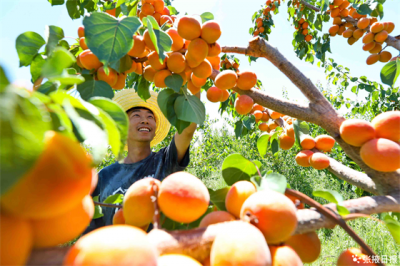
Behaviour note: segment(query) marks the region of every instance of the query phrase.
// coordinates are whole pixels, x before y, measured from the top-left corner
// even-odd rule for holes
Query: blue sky
[[[15,41],[18,35],[26,31],[34,31],[44,36],[45,25],[54,25],[64,28],[65,36],[77,38],[77,29],[82,23],[81,19],[71,20],[67,12],[65,5],[52,7],[46,0],[16,0],[10,1],[0,0],[0,64],[5,68],[11,81],[30,85],[30,76],[29,67],[19,68],[19,63],[15,45]],[[245,46],[251,37],[247,32],[252,25],[251,18],[254,12],[260,8],[264,1],[254,0],[203,0],[199,1],[179,0],[174,0],[173,5],[183,14],[199,15],[204,12],[212,12],[222,28],[222,35],[219,41],[221,46]],[[276,25],[270,36],[270,43],[275,47],[310,79],[315,83],[320,82],[325,86],[327,85],[323,69],[309,63],[304,62],[297,58],[293,50],[292,43],[294,28],[288,20],[286,3],[280,7],[280,13],[273,17]],[[367,66],[365,62],[370,53],[363,51],[361,40],[350,47],[342,36],[337,36],[331,40],[331,49],[333,53],[327,56],[334,58],[336,62],[350,68],[352,76],[366,76],[370,79],[380,82],[380,73],[383,63]],[[304,101],[304,97],[300,92],[281,72],[265,59],[260,59],[255,63],[249,65],[245,56],[237,55],[241,62],[240,70],[253,70],[262,82],[267,93],[276,96],[282,96],[282,88],[287,89],[290,99]],[[397,25],[391,35],[395,36],[400,34],[400,17],[398,13],[400,9],[400,0],[387,0],[384,6],[385,15],[382,21],[392,21]],[[214,114],[218,108],[218,104],[206,103],[207,113]],[[332,22],[324,24],[323,31],[327,32]],[[394,48],[387,49],[394,55],[398,53]],[[70,43],[75,40],[67,38]],[[204,94],[201,99],[206,99]]]

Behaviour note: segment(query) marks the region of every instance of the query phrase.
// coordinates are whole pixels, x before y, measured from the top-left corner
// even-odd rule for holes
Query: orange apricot
[[[179,73],[184,71],[186,67],[186,63],[185,58],[181,53],[177,52],[174,52],[170,54],[168,58],[167,65],[168,69],[172,72]]]
[[[345,0],[334,0],[333,2],[333,6],[340,6],[343,2]]]
[[[299,234],[291,236],[284,244],[291,247],[297,253],[301,260],[305,263],[310,263],[318,259],[321,251],[321,243],[318,236],[315,232],[308,232],[310,233]]]
[[[304,22],[301,26],[302,26],[302,29],[307,29],[309,25],[309,23],[308,22]]]
[[[350,5],[350,2],[346,0],[343,1],[343,2],[339,7],[340,10],[342,10],[346,8]]]
[[[13,216],[5,213],[0,213],[0,222],[1,220],[0,233],[1,244],[0,247],[0,265],[23,265],[27,262],[33,246],[33,233],[31,225],[29,221],[17,216]]]
[[[238,87],[243,90],[249,90],[255,86],[257,82],[257,76],[254,72],[250,71],[242,71],[237,74],[237,87]]]
[[[365,254],[363,254],[361,250],[356,248],[349,248],[341,253],[339,257],[338,256],[337,266],[346,266],[367,265],[377,265],[374,263],[370,263],[368,262],[372,260]]]
[[[220,70],[220,57],[216,56],[214,57],[206,57],[206,58],[211,64],[213,69],[218,70]]]
[[[143,77],[148,81],[150,82],[154,82],[154,77],[157,71],[153,68],[150,66],[146,66],[143,73]]]
[[[258,118],[260,121],[263,115],[263,112],[258,110],[257,110],[253,112],[253,114],[257,120]]]
[[[322,170],[328,167],[329,167],[330,163],[329,157],[322,153],[318,152],[312,154],[309,160],[311,167],[318,170]]]
[[[222,90],[222,94],[220,102],[225,102],[227,99],[228,101],[228,99],[230,95],[228,90]]]
[[[171,38],[172,39],[172,43],[171,50],[174,51],[178,51],[182,49],[184,45],[184,41],[182,37],[178,34],[178,31],[174,28],[169,28],[166,32]]]
[[[146,44],[143,37],[139,35],[134,35],[133,37],[134,43],[133,41],[133,46],[127,54],[133,57],[140,57],[143,53],[145,50]]]
[[[268,122],[270,117],[269,116],[267,112],[263,112],[263,115],[261,119],[263,122]]]
[[[373,33],[377,33],[383,30],[384,28],[384,27],[383,23],[377,22],[376,22],[372,24],[370,28],[370,31]]]
[[[365,29],[369,26],[370,22],[371,21],[367,18],[361,18],[357,23],[357,27],[360,29]]]
[[[308,29],[303,29],[302,32],[302,34],[306,36],[308,33]]]
[[[136,62],[132,60],[132,65],[130,69],[125,71],[126,74],[130,73],[135,72],[136,68],[137,70],[138,63],[136,63]]]
[[[332,18],[336,17],[340,15],[340,9],[339,8],[335,8],[331,11],[330,15]]]
[[[81,64],[79,54],[76,59],[76,62],[79,67],[83,69],[85,67]]]
[[[370,54],[376,54],[381,52],[382,48],[382,47],[381,43],[375,43],[375,46],[370,50],[369,51]]]
[[[225,222],[230,221],[234,221],[235,219],[235,217],[233,215],[228,212],[224,211],[213,211],[205,216],[201,221],[199,225],[199,228],[204,227],[206,227],[210,225]]]
[[[269,127],[267,123],[264,122],[264,123],[259,124],[259,127],[260,131],[269,131]]]
[[[304,167],[309,167],[310,165],[309,159],[313,154],[314,153],[310,150],[302,150],[296,155],[295,159],[297,164]]]
[[[141,75],[143,74],[143,65],[139,62],[135,65],[137,66],[135,70],[134,71],[136,74]]]
[[[193,68],[197,67],[202,61],[198,61],[192,58],[188,53],[188,50],[185,54],[185,58],[187,66],[192,69]]]
[[[240,217],[243,219],[247,216],[255,218],[258,220],[256,226],[263,234],[268,244],[277,244],[286,240],[292,235],[296,228],[297,224],[296,207],[290,199],[278,192],[270,190],[262,190],[264,191],[259,191],[251,195],[243,204]]]
[[[364,30],[358,29],[353,32],[353,37],[358,40],[359,39],[364,35]]]
[[[210,198],[209,192],[201,180],[187,172],[175,172],[164,179],[161,183],[158,198],[159,207],[166,216],[175,221],[183,223],[189,223],[194,221],[201,217],[207,210]]]
[[[254,111],[258,110],[262,112],[263,112],[265,108],[262,106],[258,104],[254,104],[252,108],[252,112],[251,110],[252,114]]]
[[[127,191],[124,197],[123,206],[123,214],[125,221],[125,223],[131,225],[139,227],[149,224],[152,221],[154,213],[154,204],[150,198],[154,195],[153,186],[160,187],[160,181],[156,179],[152,178],[144,178],[132,184]]]
[[[376,43],[374,42],[369,42],[371,43],[367,43],[363,45],[362,49],[365,51],[369,51],[373,49],[375,47]]]
[[[303,264],[300,258],[297,253],[293,250],[293,248],[289,246],[284,245],[282,246],[269,246],[270,252],[271,252],[272,266],[302,266]]]
[[[192,94],[194,95],[198,93],[199,91],[200,93],[201,87],[197,87],[193,84],[191,80],[189,80],[187,86],[187,87]],[[219,100],[221,98],[220,96]],[[219,101],[218,99],[217,103]]]
[[[225,206],[228,212],[235,216],[235,217],[240,218],[240,212],[243,204],[249,196],[255,193],[256,189],[253,183],[243,180],[245,181],[239,181],[233,184],[229,190],[226,196],[225,201]]]
[[[392,22],[385,22],[386,24],[386,29],[385,29],[389,35],[394,29],[395,27],[395,24]]]
[[[81,27],[78,27],[78,34],[79,38],[85,37],[84,27],[83,26],[79,26]]]
[[[149,3],[146,3],[142,5],[141,12],[145,14],[146,16],[149,15],[153,15],[155,11],[154,8],[154,6]]]
[[[254,102],[252,98],[246,95],[241,95],[237,97],[235,101],[235,108],[236,112],[242,115],[248,114],[252,109]]]
[[[347,9],[342,9],[340,12],[340,16],[343,18],[347,17],[349,14],[349,10]]]
[[[166,68],[167,67],[166,60],[167,62],[167,58],[166,57],[161,65],[159,56],[155,50],[148,55],[148,62],[154,70],[161,70]],[[173,60],[172,66],[177,67],[177,65],[179,65],[177,61],[179,60]],[[184,63],[184,58],[183,61]],[[177,54],[179,54],[178,52]],[[179,72],[181,72],[180,70]],[[181,64],[182,66],[182,63]]]
[[[201,33],[201,27],[200,23],[196,18],[189,16],[183,16],[181,19],[180,17],[177,27],[178,32],[181,37],[187,40],[193,40],[200,37]]]
[[[370,32],[368,33],[364,36],[362,41],[364,44],[369,43],[374,41],[375,35],[374,33]]]
[[[154,7],[154,11],[160,13],[161,11],[162,13],[165,6],[164,1],[160,0],[156,0],[158,1],[154,1],[153,5]]]
[[[125,224],[125,220],[123,214],[123,209],[121,208],[114,214],[113,218],[113,222],[112,220],[113,225],[121,224]]]
[[[221,31],[219,23],[213,20],[211,20],[206,22],[202,25],[201,32],[201,38],[207,42],[208,44],[212,44],[216,42],[220,37],[221,35]]]
[[[316,148],[319,150],[329,152],[333,147],[335,143],[335,139],[328,135],[320,135],[315,138],[316,144]]]
[[[199,262],[192,258],[188,256],[180,254],[164,254],[166,255],[161,255],[158,259],[158,266],[170,266],[174,265],[197,266],[203,266]]]
[[[173,21],[171,17],[167,15],[162,15],[160,18],[160,25],[164,25],[166,23],[167,25],[171,25],[171,26],[173,25]]]
[[[400,141],[400,111],[389,111],[380,114],[374,118],[371,122],[372,125],[375,129],[376,133],[376,137],[381,138],[385,138],[393,141],[398,142]]]
[[[114,89],[117,90],[121,90],[125,87],[126,83],[126,81],[127,75],[122,73],[118,74],[117,75],[117,81],[115,85],[111,87]]]
[[[281,113],[275,111],[271,111],[270,113],[270,117],[275,120],[276,119],[278,119],[283,116]]]
[[[284,150],[288,150],[294,145],[295,141],[296,140],[292,138],[287,135],[288,134],[282,133],[279,137],[279,144],[280,148]]]
[[[349,29],[348,29],[344,31],[342,35],[344,38],[349,38],[353,36],[353,31]]]
[[[261,265],[271,265],[271,256],[266,242],[261,232],[257,228],[250,224],[242,221],[234,221],[227,224],[216,236],[211,249],[210,257],[211,265],[215,266],[238,265],[246,265],[250,266]]]
[[[389,62],[392,57],[391,53],[387,51],[382,51],[380,54],[380,56],[379,61],[382,62]]]
[[[199,78],[208,78],[212,73],[212,66],[210,62],[206,59],[204,59],[204,61],[197,66],[198,67],[193,68],[193,75],[194,75]]]
[[[165,83],[165,79],[168,75],[169,76],[173,74],[169,71],[170,70],[164,69],[156,72],[154,76],[154,85],[159,88],[164,88],[168,86]]]
[[[211,102],[219,102],[221,100],[222,96],[222,90],[217,87],[210,87],[207,91],[207,99]]]
[[[190,57],[197,62],[199,62],[199,64],[204,61],[208,54],[208,45],[203,39],[199,38],[192,40],[189,45],[187,52],[189,56]]]
[[[311,35],[307,35],[305,38],[306,41],[309,42],[312,40],[313,36]]]
[[[354,43],[358,41],[359,40],[353,37],[349,37],[351,38],[348,38],[348,43],[349,45],[353,45]]]
[[[356,147],[360,147],[366,142],[374,138],[375,138],[375,130],[371,123],[364,120],[358,119],[348,119],[341,124],[340,129],[340,135],[343,140],[347,143],[351,145]]]
[[[216,42],[212,44],[209,44],[208,54],[207,57],[216,57],[221,53],[221,49],[220,45]]]
[[[371,55],[367,58],[366,63],[367,65],[371,65],[374,64],[379,61],[380,55],[378,54],[373,54]]]
[[[170,16],[170,12],[168,8],[164,6],[163,10],[161,11],[163,12],[159,12],[163,15],[167,15]]]
[[[200,87],[200,88],[206,84],[207,80],[207,78],[200,78],[195,75],[194,74],[193,72],[191,75],[191,80],[194,86],[199,87]]]
[[[109,71],[108,76],[106,73],[104,69],[104,67],[100,67],[97,71],[97,76],[98,80],[100,80],[104,81],[110,85],[112,87],[115,85],[118,79],[117,72],[114,70],[110,68],[107,70]]]
[[[333,36],[338,32],[339,28],[339,27],[338,25],[334,25],[330,27],[329,30],[330,35]]]
[[[285,191],[284,195],[290,199],[295,205],[297,209],[304,209],[304,203],[301,202],[297,197],[290,195]]]
[[[218,88],[223,89],[230,89],[236,86],[237,80],[237,75],[234,71],[230,70],[225,70],[221,72],[220,72],[215,79],[215,84]]]
[[[300,146],[304,149],[306,150],[310,150],[314,148],[316,144],[314,138],[308,135],[305,135],[301,136]]]
[[[150,35],[148,31],[149,30],[145,30],[144,35],[143,33],[143,38],[147,47],[151,50],[154,51],[155,49],[155,47],[150,37]]]
[[[344,22],[342,22],[342,18],[340,17],[335,17],[333,20],[333,24],[336,25],[340,25]]]
[[[382,32],[377,33],[375,36],[374,40],[377,42],[383,42],[387,39],[388,35],[389,34],[385,31],[380,31]]]
[[[21,178],[18,182],[1,196],[1,208],[8,213],[31,219],[42,219],[47,218],[61,214],[75,207],[89,192],[91,188],[92,178],[92,170],[91,165],[92,161],[80,144],[76,141],[62,134],[52,131],[47,131],[44,137],[44,149],[34,165]]]
[[[73,266],[82,265],[124,265],[139,266],[143,265],[150,266],[156,266],[158,257],[156,249],[150,242],[145,232],[139,228],[128,225],[115,225],[113,226],[107,226],[99,228],[83,236],[70,248],[63,261],[63,265],[69,265]]]
[[[79,56],[80,61],[84,68],[90,70],[94,69],[96,70],[102,66],[103,65],[99,60],[96,55],[95,55],[89,50],[84,50]]]
[[[81,37],[79,41],[79,43],[82,49],[85,50],[89,49],[87,45],[86,44],[85,37]]]
[[[269,121],[268,124],[270,130],[277,129],[275,128],[279,126],[273,121]]]

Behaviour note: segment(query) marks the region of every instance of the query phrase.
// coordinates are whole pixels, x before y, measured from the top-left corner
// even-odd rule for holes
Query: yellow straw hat
[[[150,109],[153,113],[155,117],[156,123],[156,129],[155,136],[149,145],[152,147],[159,143],[166,137],[168,133],[170,128],[170,124],[160,109],[157,101],[158,93],[154,91],[150,90],[151,97],[145,101],[141,99],[134,89],[125,89],[115,93],[113,100],[116,102],[126,111],[134,107],[144,107]]]

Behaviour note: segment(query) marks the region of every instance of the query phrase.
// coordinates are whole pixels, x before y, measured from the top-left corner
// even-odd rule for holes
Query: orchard
[[[386,265],[388,261],[374,250],[349,224],[352,219],[369,218],[385,225],[396,245],[400,243],[400,93],[396,83],[400,70],[400,42],[398,21],[385,21],[384,16],[385,0],[308,0],[268,0],[249,18],[239,18],[253,22],[247,47],[221,46],[219,40],[224,33],[218,17],[209,12],[198,14],[183,14],[168,0],[144,0],[48,1],[48,5],[65,6],[71,19],[82,19],[71,44],[59,26],[46,26],[46,37],[31,31],[21,33],[15,41],[20,67],[29,67],[33,89],[24,88],[9,81],[6,68],[0,67],[1,172],[0,265],[186,265],[248,265],[294,266],[317,261],[324,246],[317,234],[318,230],[340,227],[357,243],[334,258],[336,265]],[[172,126],[170,131],[180,133],[192,123],[206,124],[206,103],[218,105],[220,114],[226,114],[234,126],[237,143],[252,135],[254,151],[264,160],[252,160],[240,154],[227,154],[218,170],[226,186],[216,190],[211,189],[198,177],[186,171],[171,174],[161,181],[154,178],[146,178],[133,183],[125,194],[114,194],[102,202],[91,196],[98,182],[97,170],[110,155],[119,161],[124,157],[129,125],[127,114],[113,99],[116,94],[128,89],[133,90],[144,100],[149,100],[153,91],[158,93],[157,104]],[[291,188],[287,177],[268,168],[266,161],[293,151],[292,159],[300,169],[311,168],[329,173],[355,188],[359,198],[344,200],[340,192],[329,189],[313,189],[312,196]],[[301,70],[284,57],[292,51],[281,51],[271,45],[269,38],[275,26],[273,18],[286,15],[278,12],[283,5],[287,6],[288,23],[293,25],[293,48],[298,58],[325,69],[327,81],[341,88],[336,95],[312,82]],[[246,56],[253,66],[266,59],[287,77],[307,99],[307,104],[270,95],[259,78],[265,73],[241,69],[237,54]],[[366,58],[353,58],[364,68],[381,63],[380,82],[352,76],[349,70],[328,57],[331,42],[346,37],[349,47],[360,40]],[[91,220],[102,216],[102,208],[117,208],[111,224],[81,236]],[[367,104],[356,104],[342,95],[345,90],[366,93]],[[201,100],[195,95],[201,92],[207,97]],[[322,198],[326,204],[315,201],[316,197]],[[326,22],[333,24],[328,28],[321,26]]]

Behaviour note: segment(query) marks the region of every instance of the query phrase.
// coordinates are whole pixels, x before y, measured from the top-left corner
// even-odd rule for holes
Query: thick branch
[[[339,178],[343,180],[364,190],[376,195],[378,194],[378,192],[375,184],[370,177],[365,174],[352,169],[344,165],[332,158],[330,158],[330,165],[328,169],[330,172]]]

